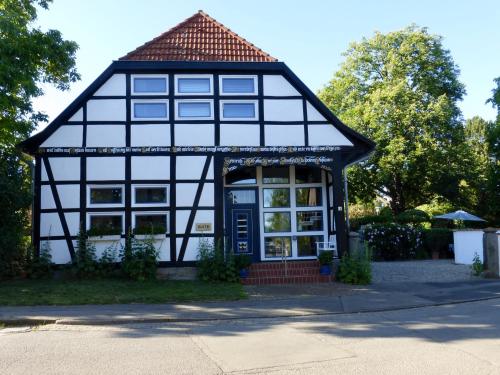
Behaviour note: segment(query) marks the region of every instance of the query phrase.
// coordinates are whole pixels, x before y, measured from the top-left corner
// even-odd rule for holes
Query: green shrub
[[[479,256],[476,251],[474,254],[472,265],[471,264],[472,274],[475,276],[480,276],[482,273],[484,269],[483,263],[481,261]]]
[[[356,254],[345,255],[341,258],[337,274],[338,280],[344,283],[359,285],[363,285],[371,283],[372,276],[371,269],[371,261],[370,251],[365,252],[367,253],[360,252]]]
[[[418,251],[423,245],[422,234],[421,230],[408,225],[394,224],[386,224],[382,225],[373,225],[366,227],[363,234],[364,238],[368,245],[373,251],[374,260],[386,260],[384,261],[415,259]]]
[[[73,260],[71,267],[71,272],[75,277],[84,279],[85,278],[93,278],[99,276],[98,263],[96,257],[96,250],[95,245],[88,239],[88,235],[84,230],[80,230],[78,234],[77,243],[77,247],[75,250],[75,257]]]
[[[318,256],[318,260],[321,266],[322,265],[331,265],[333,261],[333,251],[321,251],[319,255]]]
[[[156,279],[156,275],[159,253],[154,244],[154,240],[152,236],[147,236],[145,240],[140,240],[133,238],[130,232],[127,236],[126,243],[120,255],[121,259],[121,267],[124,274],[131,279],[139,281],[152,280]]]
[[[246,254],[242,254],[238,255],[234,255],[234,259],[235,265],[237,270],[248,269],[252,263],[252,259],[250,255]]]
[[[164,225],[153,225],[149,226],[142,226],[134,228],[134,234],[139,235],[147,235],[164,234],[166,233],[166,229]]]
[[[50,241],[44,241],[40,249],[39,255],[35,254],[35,249],[31,248],[28,253],[28,258],[26,264],[26,274],[28,278],[35,279],[45,279],[53,277],[53,266],[51,252]]]
[[[113,275],[117,269],[117,260],[118,262],[117,255],[118,253],[116,245],[111,245],[104,250],[100,258],[99,258],[97,266],[98,266],[99,274],[103,277],[109,277]]]
[[[444,257],[448,252],[448,245],[453,242],[453,232],[446,228],[432,228],[423,231],[425,247],[429,253],[438,252],[440,255],[440,257]]]
[[[201,238],[198,247],[198,259],[197,263],[198,271],[198,277],[204,281],[220,282],[218,281],[233,282],[237,282],[239,279],[235,256],[231,253],[226,257],[220,241],[214,246],[213,242],[205,238]]]
[[[410,209],[403,212],[396,216],[396,220],[398,223],[405,224],[409,224],[417,226],[430,221],[430,219],[429,215],[425,212],[421,210],[415,209]]]
[[[360,217],[352,219],[350,219],[349,224],[350,224],[350,228],[352,231],[356,231],[360,229],[361,226],[365,225],[382,224],[386,224],[391,222],[393,218],[391,217],[393,216],[383,215],[368,215],[366,216]]]

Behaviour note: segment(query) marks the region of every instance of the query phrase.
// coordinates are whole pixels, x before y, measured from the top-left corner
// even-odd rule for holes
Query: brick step
[[[303,268],[301,269],[287,269],[285,273],[285,269],[275,270],[255,270],[251,269],[249,273],[249,277],[281,277],[285,275],[290,276],[314,276],[319,274],[319,268]]]
[[[316,276],[299,276],[277,277],[258,277],[260,278],[253,277],[249,277],[241,280],[242,284],[247,285],[255,285],[278,284],[293,284],[316,283],[325,283],[334,281],[332,276],[325,276],[317,274]]]
[[[290,269],[305,268],[310,267],[314,267],[319,268],[319,262],[315,260],[311,261],[287,261],[287,268]],[[255,263],[251,265],[250,269],[261,270],[277,269],[281,269],[285,267],[284,262],[275,262],[273,263]]]

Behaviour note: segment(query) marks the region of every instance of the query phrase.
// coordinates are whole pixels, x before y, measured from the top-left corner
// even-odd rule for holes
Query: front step
[[[242,284],[249,285],[280,284],[324,283],[333,281],[333,276],[325,276],[319,274],[319,269],[320,267],[319,262],[315,261],[288,261],[285,266],[285,262],[265,263],[257,263],[250,266],[248,278],[242,279]]]

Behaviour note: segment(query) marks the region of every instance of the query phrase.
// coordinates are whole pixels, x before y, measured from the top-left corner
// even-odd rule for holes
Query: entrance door
[[[260,261],[258,203],[258,194],[256,188],[227,188],[225,191],[226,202],[225,221],[227,233],[230,239],[230,244],[234,254],[247,254],[251,256],[254,262]]]

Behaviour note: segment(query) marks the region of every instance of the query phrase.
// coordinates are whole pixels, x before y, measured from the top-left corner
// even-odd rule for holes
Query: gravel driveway
[[[372,263],[372,283],[377,284],[382,283],[405,282],[444,282],[463,281],[475,279],[471,274],[471,268],[467,265],[454,264],[452,260],[424,260],[420,261],[407,261],[375,262]]]

